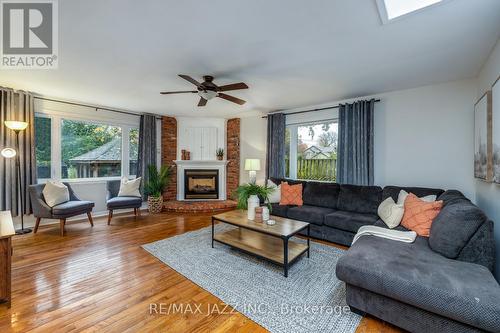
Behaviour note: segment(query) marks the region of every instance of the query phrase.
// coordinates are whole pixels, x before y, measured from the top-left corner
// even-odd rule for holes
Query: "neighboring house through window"
[[[287,178],[325,181],[336,181],[336,160],[338,136],[338,128],[336,119],[306,123],[303,122],[299,123],[287,124],[285,144],[286,146],[286,169],[285,173]]]
[[[132,176],[136,174],[137,166],[138,128],[134,125],[114,123],[108,119],[102,120],[73,119],[69,116],[65,116],[37,113],[35,117],[35,142],[38,178],[42,181],[51,178],[67,180],[106,178],[116,178],[123,175]],[[123,150],[129,153],[122,154]]]

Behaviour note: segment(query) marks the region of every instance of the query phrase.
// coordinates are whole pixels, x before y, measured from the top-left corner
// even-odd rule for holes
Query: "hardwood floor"
[[[145,213],[141,216],[115,216],[109,227],[105,218],[95,218],[93,228],[87,223],[66,223],[66,237],[61,237],[57,226],[41,226],[36,235],[32,233],[14,237],[13,242],[14,250],[12,276],[12,307],[8,310],[6,305],[0,305],[0,332],[143,332],[156,331],[181,332],[266,332],[266,330],[241,314],[230,310],[217,298],[165,265],[142,249],[140,245],[204,227],[210,225],[210,214],[182,215],[171,213],[149,216]],[[161,308],[156,308],[157,313],[150,314],[150,304],[192,304],[192,314],[161,314]],[[357,332],[400,332],[396,328],[372,318],[364,318]],[[217,307],[220,311],[214,311],[209,315],[196,313],[194,304],[202,304],[202,309]]]

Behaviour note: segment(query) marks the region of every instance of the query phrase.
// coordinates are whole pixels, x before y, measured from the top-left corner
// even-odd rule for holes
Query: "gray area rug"
[[[281,267],[253,257],[216,242],[213,250],[211,246],[211,227],[198,230],[144,245],[143,248],[163,262],[193,282],[217,297],[260,325],[272,332],[337,332],[341,333],[354,332],[359,324],[361,316],[351,313],[345,303],[345,285],[335,277],[336,262],[344,251],[333,247],[311,242],[311,258],[304,256],[291,266],[288,278],[284,277]],[[228,229],[227,225],[217,225],[217,230]],[[211,311],[224,310],[219,308]]]

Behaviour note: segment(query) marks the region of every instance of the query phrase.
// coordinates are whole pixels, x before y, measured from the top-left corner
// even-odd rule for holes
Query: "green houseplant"
[[[149,179],[144,186],[144,190],[148,197],[148,209],[150,213],[158,213],[162,211],[163,205],[163,198],[162,194],[165,188],[168,184],[170,179],[171,168],[165,165],[161,166],[160,170],[154,165],[149,165],[148,168]]]
[[[237,209],[248,209],[248,219],[253,220],[255,215],[255,208],[259,206],[260,202],[259,197],[263,199],[266,203],[268,201],[269,195],[275,190],[269,187],[255,184],[251,183],[241,185],[236,189],[235,194],[237,198]],[[271,204],[267,203],[270,210]]]
[[[218,148],[216,151],[216,156],[218,160],[223,160],[224,156],[224,149],[222,148]]]

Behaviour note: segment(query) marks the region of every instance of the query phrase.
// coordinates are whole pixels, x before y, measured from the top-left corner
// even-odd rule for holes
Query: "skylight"
[[[383,21],[386,22],[422,9],[442,2],[442,0],[377,0],[377,3],[382,16]]]

